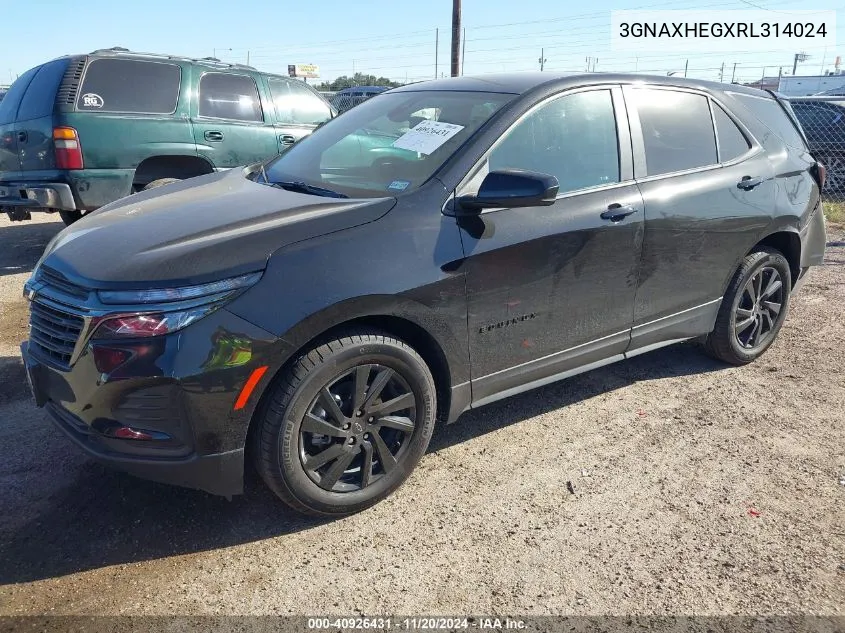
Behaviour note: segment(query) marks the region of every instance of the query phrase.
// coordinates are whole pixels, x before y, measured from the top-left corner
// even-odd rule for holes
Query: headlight
[[[93,338],[98,339],[108,339],[126,337],[138,338],[158,336],[174,332],[205,316],[216,309],[219,305],[213,304],[190,310],[176,312],[156,313],[108,317],[103,319],[96,328]]]
[[[99,300],[105,304],[128,305],[182,301],[204,298],[211,300],[217,300],[224,299],[235,291],[247,288],[255,284],[261,278],[262,272],[258,272],[241,276],[199,285],[160,289],[136,290],[98,291]]]
[[[260,272],[201,285],[162,289],[115,291],[98,291],[101,302],[139,310],[126,309],[131,314],[117,314],[100,318],[93,334],[93,339],[140,338],[164,335],[177,331],[218,309],[227,301],[257,282],[262,276]],[[156,304],[156,309],[143,312],[144,304]],[[171,310],[161,310],[161,304],[173,303]]]

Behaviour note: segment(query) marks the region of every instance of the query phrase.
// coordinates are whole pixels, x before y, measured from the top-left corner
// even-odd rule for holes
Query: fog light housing
[[[133,356],[133,352],[129,350],[104,346],[96,345],[93,348],[93,354],[95,365],[98,371],[103,374],[109,374],[129,360]]]

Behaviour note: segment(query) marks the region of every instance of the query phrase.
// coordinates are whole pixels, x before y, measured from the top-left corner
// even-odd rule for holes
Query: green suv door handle
[[[210,130],[204,132],[204,137],[207,141],[214,142],[219,142],[224,140],[224,134],[219,131]]]

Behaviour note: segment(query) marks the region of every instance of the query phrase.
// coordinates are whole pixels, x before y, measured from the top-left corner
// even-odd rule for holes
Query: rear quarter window
[[[50,116],[53,110],[56,92],[58,88],[68,64],[68,59],[60,59],[43,65],[32,79],[22,98],[18,109],[17,120],[24,121]]]
[[[121,59],[95,59],[89,64],[77,97],[77,110],[88,111],[157,114],[171,114],[176,111],[181,81],[181,69],[179,65],[169,63]]]
[[[745,110],[785,144],[795,149],[806,149],[805,143],[795,125],[780,104],[774,99],[769,97],[748,95],[739,93],[729,93]],[[768,149],[771,149],[772,139],[767,136],[758,140]]]
[[[12,123],[16,120],[17,111],[25,92],[36,73],[40,70],[41,66],[38,66],[29,70],[19,77],[11,86],[2,101],[0,101],[0,125]]]

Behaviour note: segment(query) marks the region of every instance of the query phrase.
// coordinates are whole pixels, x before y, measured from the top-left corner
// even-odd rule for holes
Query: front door
[[[633,180],[628,126],[619,87],[575,91],[551,98],[532,109],[502,137],[456,193],[460,195],[475,193],[486,172],[513,167],[555,175],[560,183],[559,197],[553,206],[489,210],[476,218],[459,220],[465,252],[473,401],[478,405],[529,385],[540,385],[571,369],[618,359],[628,345],[642,239],[642,199]]]
[[[250,75],[218,72],[204,72],[199,80],[199,95],[195,113],[192,119],[194,137],[199,155],[205,157],[217,170],[251,164],[274,156],[279,152],[269,103],[262,103],[255,80]]]

